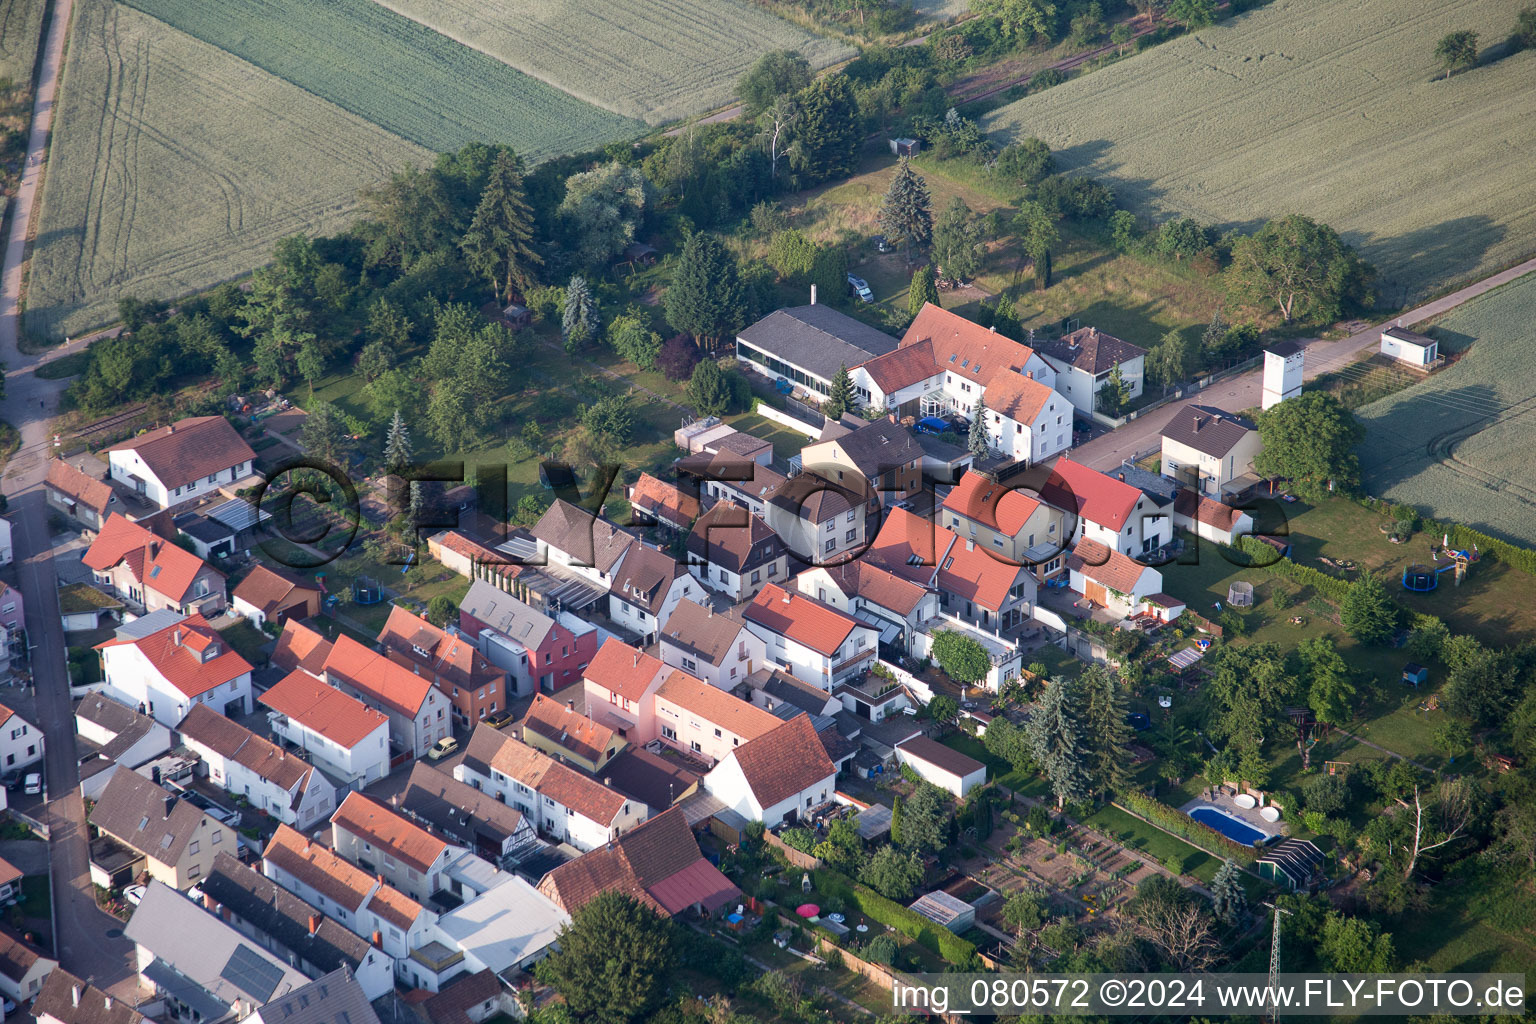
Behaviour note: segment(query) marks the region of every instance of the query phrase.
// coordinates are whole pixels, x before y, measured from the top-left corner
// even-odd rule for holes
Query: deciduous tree
[[[985,679],[991,668],[990,656],[980,643],[960,632],[951,630],[938,630],[933,639],[932,658],[950,678],[964,685],[972,685]]]
[[[640,169],[615,162],[567,177],[565,196],[557,211],[572,233],[575,249],[582,262],[590,267],[600,265],[619,253],[634,240],[635,232],[650,201],[650,185]]]
[[[776,99],[794,95],[810,85],[812,78],[811,68],[807,59],[794,50],[775,50],[763,54],[738,81],[737,94],[743,105],[746,117],[752,118],[770,107]]]
[[[893,844],[882,847],[868,861],[860,876],[861,881],[889,899],[904,903],[911,899],[923,875],[921,864],[916,854],[904,850]]]
[[[1293,492],[1304,499],[1315,503],[1323,500],[1335,490],[1350,493],[1358,488],[1360,477],[1359,462],[1354,450],[1364,433],[1350,412],[1330,393],[1313,390],[1278,404],[1259,415],[1257,425],[1262,447],[1254,461],[1255,471],[1266,477],[1279,477],[1289,481]]]
[[[1478,60],[1478,33],[1469,29],[1448,33],[1437,42],[1434,53],[1437,60],[1445,70],[1445,77],[1449,77],[1454,73],[1476,67]]]
[[[1308,703],[1320,723],[1341,727],[1352,718],[1356,688],[1351,680],[1349,667],[1329,637],[1317,637],[1304,641],[1297,647],[1307,685]]]
[[[1190,31],[1214,24],[1216,17],[1216,0],[1171,0],[1167,9],[1168,17]]]
[[[1057,10],[1056,5],[1048,0],[971,0],[971,10],[976,14],[993,16],[998,19],[1005,35],[1026,44],[1037,40],[1050,41],[1055,35]]]
[[[958,283],[972,280],[980,270],[985,232],[982,221],[959,196],[955,196],[940,214],[935,224],[932,255],[939,272],[946,280]]]
[[[1384,642],[1392,636],[1398,620],[1398,609],[1391,599],[1381,578],[1371,571],[1365,571],[1351,584],[1340,605],[1340,620],[1346,631],[1355,639],[1363,643],[1378,644]]]
[[[1302,316],[1325,322],[1337,318],[1348,304],[1365,305],[1371,301],[1370,286],[1375,273],[1332,228],[1297,213],[1269,221],[1256,234],[1241,238],[1233,246],[1228,278],[1233,291],[1251,301],[1272,301],[1286,321]]]

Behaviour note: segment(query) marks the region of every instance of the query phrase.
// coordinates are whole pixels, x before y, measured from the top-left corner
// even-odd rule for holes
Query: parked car
[[[948,424],[943,418],[931,416],[920,419],[915,425],[915,429],[919,432],[932,435],[938,435],[949,429]]]
[[[125,887],[123,895],[126,902],[133,906],[138,906],[146,893],[146,886],[138,884]]]
[[[3,1015],[7,1018],[16,1011],[17,1007],[16,1003],[8,997],[3,997]]]
[[[24,793],[28,795],[38,795],[42,793],[42,775],[38,773],[30,773],[25,776]]]
[[[208,816],[233,829],[237,829],[241,825],[242,816],[239,811],[226,810],[210,803],[202,809]]]
[[[433,745],[428,752],[428,759],[436,761],[450,756],[459,750],[459,742],[454,737],[445,737]]]
[[[847,279],[850,292],[866,303],[871,303],[875,301],[872,291],[867,281],[852,274],[848,274]]]
[[[499,729],[511,724],[515,721],[515,716],[510,710],[502,710],[490,714],[483,720],[484,724],[493,728]]]

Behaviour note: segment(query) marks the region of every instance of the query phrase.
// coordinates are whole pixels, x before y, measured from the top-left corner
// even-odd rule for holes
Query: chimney
[[[111,1011],[113,1004],[113,998],[109,995],[104,996],[104,1007],[106,1011]]]
[[[202,902],[205,909],[211,911],[215,911],[218,906],[217,901],[210,895],[204,893]]]
[[[310,914],[308,917],[308,926],[309,934],[315,935],[321,922],[321,918],[319,914]]]
[[[604,786],[611,788],[612,784],[612,780],[611,776],[604,776]]]
[[[993,333],[997,333],[997,329],[994,324],[993,326],[989,327],[989,332]]]
[[[173,434],[175,430],[175,423],[173,422],[167,425],[167,430],[168,434]]]
[[[77,1008],[79,1006],[80,994],[80,987],[77,985],[72,987],[71,991],[72,1001],[72,1005]]]
[[[574,699],[568,699],[566,703],[568,710],[574,711]]]
[[[173,642],[175,646],[180,647],[182,644],[182,630],[178,627],[173,632]]]
[[[817,286],[813,283],[810,287],[810,304],[813,305],[817,304]]]
[[[232,923],[232,911],[228,906],[220,905],[220,916],[225,923]]]
[[[167,793],[164,799],[164,815],[167,819],[170,817],[176,805],[177,798],[173,794]]]
[[[1117,474],[1118,479],[1123,482],[1125,479],[1125,475],[1123,471]]]

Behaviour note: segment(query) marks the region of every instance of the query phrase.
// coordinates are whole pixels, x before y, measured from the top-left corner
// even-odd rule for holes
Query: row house
[[[923,623],[939,615],[940,597],[938,592],[889,571],[865,558],[838,566],[810,568],[795,577],[795,585],[800,592],[841,611],[878,630],[880,643],[910,652],[917,632]]]
[[[862,477],[877,494],[882,504],[891,505],[904,500],[922,489],[923,450],[911,432],[890,418],[877,420],[837,436],[831,436],[824,430],[822,440],[805,446],[801,453],[801,464],[804,470],[841,483]]]
[[[702,585],[737,602],[750,599],[767,583],[788,579],[788,551],[784,543],[765,521],[731,499],[718,502],[695,523],[686,540],[688,569]]]
[[[1138,488],[1124,479],[1123,474],[1111,475],[1095,470],[1063,457],[1052,468],[1050,477],[1040,489],[1040,498],[1049,504],[1072,514],[1076,524],[1069,542],[1074,546],[1083,539],[1093,540],[1130,557],[1147,556],[1168,545],[1173,539],[1172,500],[1161,494]]]
[[[256,454],[224,416],[207,416],[183,419],[119,443],[107,449],[110,476],[117,483],[140,494],[163,509],[198,499],[251,478]]]
[[[608,589],[620,564],[637,541],[635,537],[611,522],[558,497],[531,530],[539,555],[551,565],[559,566]]]
[[[938,592],[940,613],[994,632],[1013,628],[1032,616],[1037,594],[1036,580],[1029,568],[998,559],[973,540],[898,508],[889,514],[867,558],[878,567]]]
[[[245,798],[253,807],[282,822],[305,831],[326,820],[336,808],[336,787],[326,776],[304,760],[201,704],[194,706],[177,728],[184,744],[199,756],[209,781],[232,794]]]
[[[671,669],[659,659],[611,637],[600,649],[583,674],[584,706],[588,717],[605,725],[626,739],[655,735],[651,697]]]
[[[390,725],[388,716],[302,670],[295,669],[257,698],[267,709],[268,727],[276,737],[300,751],[311,763],[348,789],[360,789],[388,775],[390,756],[389,746]]]
[[[686,534],[703,510],[697,493],[689,493],[674,483],[661,480],[648,473],[642,473],[635,483],[628,488],[627,495],[631,507],[634,526],[655,526],[672,535]]]
[[[590,772],[599,773],[609,761],[625,749],[629,741],[618,735],[609,727],[584,715],[575,709],[573,699],[563,704],[553,698],[539,693],[516,728],[516,734],[525,743],[552,756],[561,757]],[[645,742],[645,739],[635,738],[635,742]]]
[[[813,472],[805,472],[788,480],[771,494],[766,503],[766,521],[797,560],[807,564],[843,563],[857,557],[865,550],[872,523],[878,522],[880,504],[868,481],[855,473],[842,483],[829,480]]]
[[[686,568],[664,552],[638,542],[630,548],[616,569],[609,586],[608,603],[609,614],[614,623],[631,631],[639,637],[638,646],[651,646],[680,600],[703,596],[702,588]]]
[[[92,571],[95,584],[145,614],[167,609],[183,615],[218,613],[225,608],[225,576],[173,541],[113,512],[80,560]]]
[[[797,715],[773,731],[732,750],[703,778],[704,789],[749,821],[760,821],[769,829],[781,824],[792,825],[834,797],[836,771],[808,715]]]
[[[829,605],[799,593],[787,591],[777,585],[767,585],[743,611],[743,616],[750,630],[764,641],[768,659],[801,680],[830,691],[838,683],[869,668],[877,656],[878,631]]]
[[[117,627],[113,638],[98,645],[103,667],[104,688],[109,696],[154,717],[157,721],[172,728],[178,725],[194,705],[203,705],[221,715],[243,715],[252,712],[251,678],[253,667],[234,651],[200,614],[183,616],[168,610],[154,613]]]
[[[469,638],[440,628],[396,604],[378,636],[378,641],[391,661],[429,680],[449,701],[455,723],[465,728],[507,706],[506,672],[494,666]]]
[[[236,849],[236,836],[231,828],[134,771],[115,771],[91,811],[88,822],[106,837],[144,860],[141,869],[152,878],[184,891],[208,875],[218,853]],[[92,877],[99,885],[103,882],[97,866],[98,842],[92,844]]]
[[[401,814],[493,864],[518,857],[540,845],[532,822],[514,808],[432,766],[418,762],[413,768],[404,791],[391,802]]]
[[[736,611],[717,612],[711,607],[684,600],[677,607],[660,637],[659,648],[662,662],[724,690],[733,690],[765,660],[767,649],[765,641],[749,629]]]
[[[686,481],[698,492],[702,504],[707,508],[718,502],[731,500],[759,518],[766,516],[768,496],[784,484],[787,478],[773,469],[747,458],[730,453],[701,453],[685,457],[677,462],[676,469],[680,480]]]
[[[581,680],[582,673],[597,652],[598,634],[596,627],[567,612],[547,614],[483,579],[475,579],[460,605],[458,625],[461,633],[474,642],[488,661],[508,674],[507,701],[528,696],[537,691],[552,693]]]
[[[712,763],[717,762],[739,747],[773,731],[783,724],[779,718],[725,691],[681,671],[675,671],[668,676],[654,694],[654,720],[657,730],[655,738],[676,749],[687,751]]]
[[[978,413],[990,449],[1002,453],[1015,462],[1032,465],[1051,459],[1073,446],[1073,410],[1069,401],[1059,393],[1040,381],[1022,374],[1008,371],[992,375],[985,394],[985,409]]]
[[[937,520],[942,527],[973,541],[998,559],[1029,567],[1041,581],[1059,573],[1069,544],[1070,518],[1066,512],[1042,500],[1036,489],[1044,482],[1041,469],[1003,481],[969,470],[943,500]]]
[[[440,740],[452,735],[452,724],[449,718],[449,699],[426,678],[343,634],[336,639],[325,662],[322,675],[326,682],[371,708],[385,714],[389,720],[391,744],[408,757],[422,757]]]
[[[332,846],[338,855],[404,893],[410,899],[421,903],[447,887],[446,868],[465,850],[447,842],[362,793],[348,793],[331,819]]]

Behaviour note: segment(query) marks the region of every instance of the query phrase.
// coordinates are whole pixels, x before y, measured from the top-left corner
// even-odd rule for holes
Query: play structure
[[[1442,545],[1432,550],[1433,565],[1413,564],[1405,568],[1402,578],[1402,585],[1407,590],[1420,593],[1433,591],[1437,588],[1440,575],[1446,572],[1454,572],[1454,584],[1459,585],[1465,577],[1471,565],[1480,559],[1480,554],[1475,543],[1470,550],[1457,550],[1449,547],[1448,534],[1443,537]],[[1449,558],[1449,562],[1443,565],[1439,562],[1442,553]]]
[[[1252,607],[1254,598],[1254,591],[1253,584],[1242,581],[1235,581],[1229,585],[1228,604],[1233,607]]]
[[[353,581],[352,588],[354,603],[361,605],[371,605],[379,603],[382,599],[382,589],[376,580],[365,576],[359,576]]]

